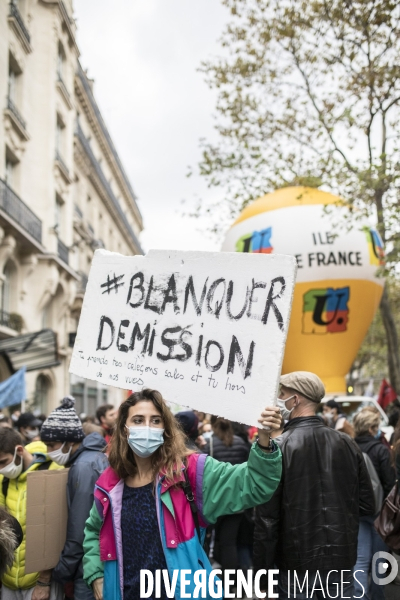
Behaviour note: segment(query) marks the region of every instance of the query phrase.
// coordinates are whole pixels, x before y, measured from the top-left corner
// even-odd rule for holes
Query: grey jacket
[[[103,451],[106,445],[104,438],[99,433],[90,433],[84,440],[67,465],[70,469],[68,476],[67,492],[68,506],[68,517],[66,541],[58,563],[52,574],[53,579],[63,584],[83,577],[83,570],[82,566],[84,530],[86,521],[93,503],[94,486],[101,473],[108,467],[108,460]]]

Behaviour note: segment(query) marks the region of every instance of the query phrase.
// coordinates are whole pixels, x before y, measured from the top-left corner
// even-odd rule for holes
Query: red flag
[[[390,384],[384,379],[383,379],[380,387],[378,399],[377,401],[380,406],[385,410],[388,405],[397,398],[396,392]]]

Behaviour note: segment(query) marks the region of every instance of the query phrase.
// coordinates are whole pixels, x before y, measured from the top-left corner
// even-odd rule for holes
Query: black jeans
[[[243,513],[241,513],[219,517],[216,526],[216,545],[217,545],[215,557],[220,564],[223,571],[226,569],[237,569],[239,565],[237,546],[237,541],[239,528],[243,518]]]

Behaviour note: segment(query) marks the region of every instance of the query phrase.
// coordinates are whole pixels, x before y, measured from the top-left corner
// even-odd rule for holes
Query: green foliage
[[[387,351],[386,334],[381,313],[378,311],[368,331],[367,335],[362,344],[352,367],[352,371],[357,370],[361,379],[370,377],[379,378],[388,378],[389,374],[387,356]],[[389,292],[391,308],[395,321],[397,333],[400,334],[400,281],[394,278],[390,278],[387,283]]]
[[[202,142],[202,159],[198,167],[210,187],[219,187],[224,197],[215,207],[199,201],[194,214],[208,213],[213,220],[213,229],[219,234],[247,203],[273,189],[295,183],[322,186],[342,196],[352,209],[350,214],[359,219],[375,218],[388,251],[388,269],[393,271],[399,255],[400,245],[399,219],[400,151],[399,145],[400,61],[400,6],[399,2],[380,0],[330,0],[221,0],[231,12],[231,19],[221,38],[222,53],[220,57],[203,63],[201,68],[210,87],[218,90],[217,113],[218,143]]]

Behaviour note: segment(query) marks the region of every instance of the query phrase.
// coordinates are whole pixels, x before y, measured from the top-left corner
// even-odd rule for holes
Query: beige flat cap
[[[315,373],[304,371],[297,371],[280,376],[280,384],[286,387],[293,389],[314,402],[320,402],[325,395],[325,388],[320,378]]]

